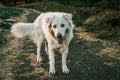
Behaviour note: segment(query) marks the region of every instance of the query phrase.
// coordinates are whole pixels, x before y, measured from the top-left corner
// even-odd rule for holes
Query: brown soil
[[[7,39],[7,43],[3,45],[0,49],[0,53],[4,55],[1,60],[0,63],[0,80],[120,80],[120,47],[118,43],[116,42],[112,42],[105,40],[99,39],[94,37],[94,34],[87,32],[86,31],[82,26],[77,26],[79,27],[75,27],[74,32],[74,36],[75,36],[71,43],[69,47],[69,52],[67,60],[69,62],[67,63],[71,73],[67,74],[62,73],[61,66],[61,59],[60,54],[56,54],[56,74],[54,75],[48,73],[49,65],[48,59],[48,55],[46,54],[44,54],[44,47],[42,51],[43,61],[42,63],[37,63],[36,60],[36,46],[28,37],[21,39],[17,39],[13,37],[10,33],[10,30],[8,30],[8,32],[5,36]],[[40,12],[33,10],[26,10],[25,14],[22,15],[18,17],[18,20],[25,22],[33,22],[35,18],[39,15]]]

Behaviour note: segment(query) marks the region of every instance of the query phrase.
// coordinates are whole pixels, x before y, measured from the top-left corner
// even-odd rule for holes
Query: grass
[[[120,40],[120,32],[119,28],[120,30],[119,24],[120,26],[120,11],[117,11],[108,9],[104,9],[93,7],[89,8],[91,7],[79,7],[69,6],[61,5],[57,3],[53,2],[39,2],[41,3],[36,3],[28,5],[23,5],[18,7],[21,7],[30,8],[38,10],[42,12],[56,11],[63,12],[72,13],[73,15],[73,20],[75,25],[78,26],[83,26],[85,27],[87,31],[92,32],[94,32],[98,38],[106,39],[114,41],[118,41],[119,38]],[[45,5],[44,7],[42,6]]]
[[[0,56],[1,61],[0,62],[0,80],[8,80],[6,79],[13,80],[11,79],[20,80],[74,80],[78,79],[85,80],[120,80],[120,65],[119,44],[114,43],[105,41],[102,39],[96,39],[95,37],[91,37],[92,35],[81,29],[83,28],[80,27],[84,27],[88,32],[93,32],[97,34],[103,36],[100,38],[105,38],[109,39],[109,36],[115,32],[119,32],[116,30],[119,30],[117,26],[119,26],[118,21],[119,23],[119,11],[113,11],[103,10],[96,8],[91,8],[75,7],[62,5],[55,3],[47,2],[43,2],[45,3],[38,3],[27,5],[17,6],[19,7],[28,8],[32,8],[38,10],[42,12],[54,11],[58,11],[72,13],[73,15],[73,20],[76,25],[77,25],[74,32],[75,36],[69,47],[70,49],[67,60],[68,60],[67,63],[70,70],[70,74],[64,74],[62,73],[61,64],[61,59],[60,54],[56,54],[56,74],[52,75],[48,73],[49,66],[48,55],[42,53],[43,57],[43,63],[39,64],[36,61],[36,47],[34,43],[33,43],[28,39],[16,39],[10,34],[9,33],[10,26],[6,22],[10,23],[10,25],[14,23],[10,22],[11,17],[16,17],[20,15],[24,12],[24,10],[16,8],[7,8],[1,9],[1,17],[0,19],[2,26],[1,24],[0,38],[1,44],[5,44],[7,45],[0,48],[1,51]],[[31,16],[32,14],[33,15],[33,11],[30,16],[29,16],[25,16],[30,18],[26,18],[30,20],[36,17],[36,16]],[[113,36],[116,38],[110,37],[117,40],[118,40],[118,36]],[[9,36],[10,37],[5,37],[7,31]],[[9,44],[6,44],[5,40],[8,40]],[[8,14],[6,17],[3,13]],[[3,15],[5,16],[3,18],[2,15]],[[2,23],[5,22],[5,24]],[[5,9],[6,11],[3,10]]]
[[[23,11],[22,9],[19,9],[11,7],[7,7],[3,8],[0,8],[0,13],[1,11],[0,18],[1,19],[7,19],[12,17],[16,17],[20,15]]]
[[[11,7],[6,7],[4,8],[0,8],[0,46],[3,46],[1,45],[7,42],[6,36],[5,38],[5,35],[7,31],[7,29],[10,29],[11,25],[16,22],[14,19],[11,19],[20,15],[24,12],[24,10]]]
[[[78,26],[82,25],[82,24],[87,17],[91,15],[89,14],[93,13],[91,11],[99,12],[99,10],[95,8],[91,8],[77,7],[68,6],[57,4],[59,3],[51,2],[38,2],[40,3],[36,3],[25,5],[21,5],[17,7],[21,7],[26,8],[35,9],[41,12],[58,12],[56,11],[63,12],[72,13],[73,15],[73,20],[77,27]],[[44,7],[42,6],[45,5]]]
[[[96,36],[103,39],[108,39],[116,41],[118,41],[118,39],[120,39],[119,35],[120,37],[120,29],[119,31],[120,27],[119,24],[120,26],[120,11],[106,10],[104,10],[100,12],[100,13],[88,18],[88,19],[85,20],[83,24],[87,30],[87,31],[94,32],[98,35]]]
[[[0,28],[5,29],[10,29],[11,25],[16,22],[14,21],[16,20],[12,20],[11,18],[16,17],[20,15],[24,12],[22,9],[19,9],[11,7],[6,7],[4,8],[0,8],[0,13],[1,11],[0,16]]]

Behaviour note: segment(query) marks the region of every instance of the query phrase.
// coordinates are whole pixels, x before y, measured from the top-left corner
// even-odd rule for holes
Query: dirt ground
[[[62,73],[61,64],[61,59],[60,54],[56,54],[56,74],[54,75],[48,73],[49,65],[48,56],[44,51],[44,47],[42,50],[43,62],[41,63],[37,63],[36,60],[36,45],[27,37],[21,39],[17,39],[12,36],[9,29],[7,31],[9,32],[4,35],[6,37],[7,41],[0,49],[1,56],[2,55],[3,55],[0,60],[0,80],[120,80],[120,47],[118,43],[116,42],[112,42],[108,40],[104,40],[94,37],[94,33],[85,32],[87,31],[81,26],[76,26],[74,30],[74,38],[71,43],[69,47],[69,52],[67,60],[68,67],[71,73],[67,74]],[[35,10],[26,10],[24,14],[18,17],[17,17],[19,21],[26,22],[33,22],[35,18],[41,13]]]

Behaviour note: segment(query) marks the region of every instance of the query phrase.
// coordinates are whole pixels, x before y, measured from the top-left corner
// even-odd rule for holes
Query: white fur
[[[21,38],[28,35],[32,36],[33,39],[37,46],[37,61],[40,62],[42,61],[41,54],[40,55],[41,51],[41,46],[43,42],[47,42],[48,44],[46,48],[45,47],[46,53],[47,51],[49,55],[50,65],[49,73],[55,74],[55,68],[54,51],[55,49],[59,50],[62,55],[62,69],[64,73],[69,73],[69,69],[67,68],[66,61],[68,51],[68,47],[70,42],[73,37],[73,28],[74,26],[72,20],[72,15],[67,13],[57,12],[47,12],[49,13],[44,13],[40,14],[34,22],[35,23],[17,23],[12,26],[11,31],[15,36],[16,37]],[[57,36],[59,32],[62,36],[63,38],[62,42],[64,43],[60,44],[58,42]],[[62,26],[61,28],[61,24],[64,24],[63,28]],[[52,26],[56,25],[57,27],[55,28]],[[54,35],[51,34],[51,30],[54,34]],[[68,33],[67,31],[68,28]]]
[[[25,36],[30,35],[33,30],[33,23],[16,23],[18,24],[14,24],[11,29],[13,29],[11,31],[15,36],[16,37],[21,38]]]

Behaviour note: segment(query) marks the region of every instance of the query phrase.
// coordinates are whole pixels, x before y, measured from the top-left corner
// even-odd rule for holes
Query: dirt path
[[[4,36],[6,36],[8,41],[0,50],[2,54],[6,54],[5,55],[1,60],[0,67],[0,74],[1,72],[0,79],[3,80],[120,80],[120,47],[118,43],[116,42],[112,42],[99,39],[95,38],[93,34],[85,31],[85,29],[81,27],[76,27],[74,31],[75,35],[75,36],[70,45],[70,50],[68,57],[68,66],[70,70],[70,74],[63,74],[60,65],[61,67],[61,59],[60,54],[56,54],[56,74],[54,75],[49,74],[48,72],[49,66],[48,57],[46,54],[42,54],[43,58],[44,61],[41,63],[37,63],[36,60],[36,47],[34,43],[27,37],[22,39],[17,39],[15,38],[9,33]],[[34,10],[27,10],[22,16],[18,18],[18,21],[29,22],[33,22],[33,21],[37,16],[40,13]],[[43,52],[41,53],[44,53],[44,49]]]

